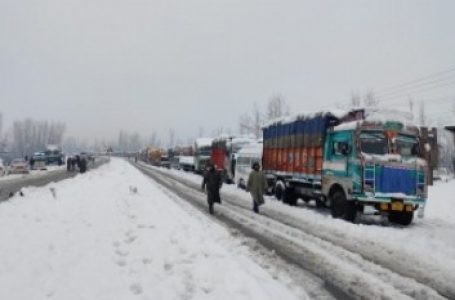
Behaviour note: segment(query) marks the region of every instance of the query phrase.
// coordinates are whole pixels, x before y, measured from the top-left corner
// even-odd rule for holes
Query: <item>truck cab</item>
[[[386,214],[391,222],[407,225],[411,223],[413,218],[413,212],[418,209],[423,211],[427,197],[427,183],[428,171],[427,164],[420,156],[419,130],[415,127],[405,127],[403,123],[397,121],[377,122],[371,122],[361,121],[354,124],[343,124],[328,132],[324,147],[324,158],[322,174],[322,193],[330,206],[333,217],[339,217],[352,221],[358,211],[363,213]]]

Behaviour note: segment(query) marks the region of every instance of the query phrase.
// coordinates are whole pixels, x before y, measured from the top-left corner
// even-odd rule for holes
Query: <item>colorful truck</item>
[[[212,144],[211,155],[211,160],[214,165],[216,169],[223,172],[224,181],[228,183],[233,183],[234,181],[236,165],[237,153],[243,146],[256,142],[256,140],[250,137],[240,136],[223,135],[213,140]]]
[[[413,221],[414,211],[419,210],[419,216],[423,216],[423,211],[427,198],[427,187],[430,173],[427,161],[421,158],[428,156],[428,152],[437,145],[428,145],[428,140],[421,135],[422,129],[411,124],[408,118],[396,113],[377,110],[357,109],[348,111],[329,111],[310,114],[302,114],[274,121],[263,127],[263,166],[270,185],[274,187],[274,193],[277,199],[294,206],[299,198],[307,201],[314,199],[317,205],[330,207],[332,216],[354,222],[358,213],[386,214],[391,222],[407,225]]]

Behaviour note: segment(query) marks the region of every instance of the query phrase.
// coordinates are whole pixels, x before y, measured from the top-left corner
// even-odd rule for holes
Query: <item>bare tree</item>
[[[422,102],[424,101],[420,102],[419,119],[419,122],[421,126],[425,126],[427,122],[426,118],[426,114],[424,102]]]
[[[352,108],[356,108],[360,107],[361,103],[361,98],[359,93],[355,92],[351,92],[351,106]]]
[[[175,129],[171,128],[170,130],[169,128],[169,139],[168,148],[173,148],[175,145],[176,136],[175,133]]]
[[[268,101],[266,113],[267,120],[270,120],[282,117],[290,114],[290,110],[289,106],[284,98],[280,95],[275,95]]]
[[[414,102],[411,96],[409,96],[408,100],[409,108],[412,118],[413,121],[414,119]]]
[[[249,113],[245,113],[241,115],[239,119],[239,130],[240,134],[250,134],[253,130],[253,120],[250,114]]]
[[[364,99],[364,103],[365,107],[377,107],[379,103],[379,101],[375,95],[373,91],[374,90],[370,90],[365,94]]]
[[[48,145],[56,145],[61,146],[65,129],[65,125],[59,122],[35,121],[31,119],[26,119],[22,121],[14,121],[12,132],[13,141],[12,145],[13,151],[20,155],[31,155],[33,152],[45,150]]]

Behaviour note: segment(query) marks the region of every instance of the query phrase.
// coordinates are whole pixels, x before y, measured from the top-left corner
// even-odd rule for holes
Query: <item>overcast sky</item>
[[[121,128],[150,136],[153,129],[166,135],[169,128],[175,128],[178,137],[185,138],[197,135],[201,125],[207,134],[220,127],[237,129],[238,118],[244,111],[250,111],[255,102],[264,107],[267,100],[274,94],[284,95],[293,110],[318,110],[348,100],[353,89],[362,93],[370,89],[378,90],[455,67],[455,1],[402,1],[398,0],[354,1],[180,0],[67,0],[0,0],[0,109],[8,126],[16,119],[28,117],[66,122],[67,136],[114,139]],[[447,113],[449,98],[455,96],[455,85],[412,96],[417,100],[437,99]],[[393,101],[386,104],[396,105]]]

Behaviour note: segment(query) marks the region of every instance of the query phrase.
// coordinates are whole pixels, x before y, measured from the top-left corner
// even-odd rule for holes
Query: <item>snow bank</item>
[[[95,299],[100,300],[129,299],[298,299],[287,287],[250,259],[252,253],[224,228],[197,211],[187,208],[183,209],[178,199],[171,199],[152,181],[124,161],[112,158],[111,163],[83,175],[41,188],[29,188],[24,190],[25,197],[15,197],[0,205],[0,283],[0,299]]]

